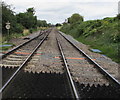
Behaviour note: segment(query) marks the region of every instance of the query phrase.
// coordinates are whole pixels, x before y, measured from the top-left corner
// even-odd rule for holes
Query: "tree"
[[[117,17],[120,21],[120,14],[118,14]]]
[[[27,11],[28,13],[32,13],[34,15],[35,14],[35,10],[33,6],[32,8],[28,8]]]
[[[45,20],[38,20],[37,22],[37,26],[42,27],[46,27],[50,25],[48,24],[47,23]]]
[[[63,26],[59,23],[58,23],[54,26],[58,27],[59,26]]]
[[[16,15],[17,17],[17,22],[21,24],[26,28],[29,29],[38,27],[37,26],[37,16],[34,16],[34,12],[35,12],[34,8],[28,8],[25,13],[20,13]]]
[[[6,24],[6,22],[10,21],[8,22],[12,23],[9,25],[11,25],[10,32],[14,32],[12,33],[17,32],[19,32],[17,30],[19,26],[20,28],[21,25],[17,23],[16,15],[15,14],[12,10],[11,6],[6,4],[3,2],[2,2],[1,6],[2,4],[2,30],[3,34],[6,34],[7,33],[7,29],[5,28]],[[21,28],[20,32],[21,30],[22,32],[22,27]]]
[[[70,23],[70,16],[68,19],[68,23]]]
[[[74,14],[69,18],[68,17],[68,22],[71,24],[77,23],[77,22],[81,23],[83,20],[83,16],[80,15],[76,13]]]

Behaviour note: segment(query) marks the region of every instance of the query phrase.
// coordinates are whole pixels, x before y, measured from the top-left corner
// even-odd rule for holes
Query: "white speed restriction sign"
[[[8,23],[6,26],[6,29],[10,29],[10,25]]]

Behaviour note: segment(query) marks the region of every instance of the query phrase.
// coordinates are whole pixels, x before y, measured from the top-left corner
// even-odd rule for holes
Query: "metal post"
[[[8,32],[8,40],[9,38],[9,31],[10,27],[10,23],[9,20],[6,24],[6,26],[5,26]]]
[[[9,28],[8,30],[8,37],[9,35]]]

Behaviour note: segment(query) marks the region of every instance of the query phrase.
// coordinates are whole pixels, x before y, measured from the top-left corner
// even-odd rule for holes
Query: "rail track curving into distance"
[[[35,53],[36,53],[37,49],[41,47],[42,49],[42,44],[46,38],[47,38],[49,34],[46,34],[37,46],[22,64],[23,65],[20,65],[11,77],[7,81],[3,86],[0,91],[1,94],[2,92],[3,98],[3,99],[10,98],[16,99],[23,98],[21,99],[28,98],[26,99],[35,98],[69,98],[74,98],[78,99],[79,98],[76,91],[74,90],[76,90],[68,69],[67,70],[67,66],[64,66],[63,73],[42,73],[42,72],[38,74],[36,73],[33,74],[33,73],[24,72],[23,70],[25,66],[30,60]],[[61,60],[65,61],[64,58],[61,58]],[[59,48],[61,48],[59,44],[58,42]],[[63,65],[65,63],[64,61]],[[72,81],[72,86],[71,84]]]
[[[3,76],[3,85],[1,89],[0,88],[0,93],[2,93],[4,99],[8,98],[13,99],[20,99],[53,98],[59,98],[74,99],[78,100],[92,98],[119,98],[120,96],[120,84],[118,80],[116,79],[98,64],[83,51],[67,38],[62,32],[59,32],[54,28],[51,29],[46,31],[41,34],[34,39],[30,40],[31,41],[22,45],[21,45],[7,53],[8,54],[3,55],[3,63],[2,67],[5,74],[5,76]],[[35,61],[36,54],[37,56],[38,51],[43,53],[38,54],[40,59],[36,60]],[[10,77],[5,77],[8,76]]]

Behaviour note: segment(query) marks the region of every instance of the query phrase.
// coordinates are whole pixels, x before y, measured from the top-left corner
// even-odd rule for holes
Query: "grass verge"
[[[98,50],[103,51],[99,54],[103,54],[109,57],[114,61],[118,63],[120,63],[120,60],[118,52],[119,48],[119,45],[116,43],[110,43],[106,42],[106,43],[100,39],[95,40],[94,38],[93,40],[93,37],[89,38],[91,37],[87,38],[86,38],[83,36],[80,37],[75,40],[79,40],[78,41],[83,43],[87,45],[89,45],[89,47],[95,49],[100,49]]]
[[[13,47],[14,46],[16,46],[14,44],[10,43],[4,43],[0,44],[1,45],[10,45],[12,46],[8,46],[0,47],[0,51],[1,50],[5,51]]]

